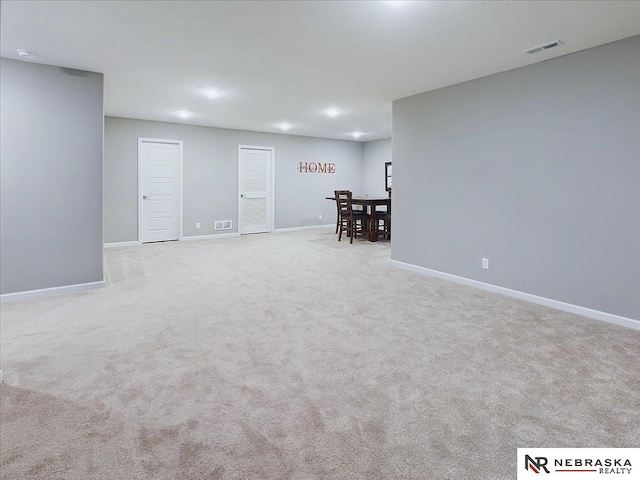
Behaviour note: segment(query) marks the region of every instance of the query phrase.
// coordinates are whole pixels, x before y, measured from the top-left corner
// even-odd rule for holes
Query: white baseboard
[[[506,288],[434,270],[395,260],[390,260],[390,265],[400,268],[408,270],[424,275],[431,276],[504,295],[580,315],[615,324],[636,330],[640,330],[640,321],[633,319],[612,314],[575,305]]]
[[[333,224],[329,224],[317,225],[297,227],[284,228],[274,229],[272,233],[282,233],[300,231],[308,230],[321,229],[335,227],[335,223]]]
[[[56,287],[20,292],[4,294],[0,295],[0,301],[4,301],[25,300],[67,293],[75,293],[105,287],[105,280],[101,281]]]
[[[235,232],[234,233],[212,234],[208,235],[192,236],[186,236],[181,239],[181,241],[205,240],[221,238],[238,237],[240,233]]]
[[[225,238],[241,236],[236,232],[231,233],[225,233],[194,236],[183,236],[180,241],[209,240],[207,239]],[[324,225],[317,225],[298,227],[274,229],[272,233],[281,233],[317,229],[335,227],[335,224],[326,224]],[[124,242],[104,243],[104,248],[117,248],[122,247],[137,246],[139,245],[138,241],[128,241]]]
[[[138,245],[138,241],[128,241],[124,242],[104,243],[104,248],[114,248],[123,247],[136,246]]]

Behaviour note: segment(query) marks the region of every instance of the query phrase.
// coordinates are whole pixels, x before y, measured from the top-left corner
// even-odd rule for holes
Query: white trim
[[[28,291],[4,294],[0,295],[0,300],[5,301],[24,300],[61,294],[74,293],[105,287],[105,280],[101,281],[55,287],[41,289]]]
[[[136,241],[115,242],[109,243],[104,243],[104,248],[113,248],[124,247],[135,246],[139,245],[139,243],[136,239]]]
[[[184,184],[183,177],[184,179],[183,170],[183,143],[180,139],[179,144],[179,167],[180,183],[179,181],[180,188],[180,192],[179,196],[180,200],[180,207],[179,211],[180,215],[179,228],[179,241],[183,240],[183,230],[184,208]]]
[[[183,237],[182,241],[202,240],[206,240],[220,238],[238,237],[240,234],[235,232],[234,233],[216,234],[205,235],[195,236],[189,236]]]
[[[297,227],[283,228],[274,229],[272,233],[283,233],[300,231],[322,229],[335,227],[335,224],[324,224],[322,225],[317,225]]]
[[[103,93],[102,116],[102,148],[101,153],[102,175],[102,197],[101,214],[102,218],[101,227],[101,236],[103,239],[103,261],[102,278],[104,281],[107,268],[106,260],[104,256],[104,242],[105,220],[105,189],[104,185],[105,171],[105,164],[104,160],[105,154],[105,134],[104,134],[106,127],[105,104],[104,85],[103,81]]]
[[[276,189],[275,180],[275,168],[276,164],[275,159],[275,147],[270,148],[272,152],[271,179],[271,223],[270,228],[272,233],[275,228],[275,193]]]
[[[583,307],[555,300],[486,283],[422,267],[391,259],[389,262],[393,266],[415,272],[419,274],[435,277],[488,291],[505,295],[545,306],[622,326],[636,330],[640,330],[640,320],[633,319]]]
[[[238,183],[237,200],[238,232],[241,236],[240,230],[243,225],[242,223],[240,203],[241,199],[241,189],[240,180],[241,180],[239,164],[240,160],[240,154],[242,149],[264,150],[271,152],[271,211],[271,216],[269,228],[269,232],[273,232],[275,224],[275,147],[244,145],[238,144],[238,156],[236,164],[237,166],[237,185]]]
[[[142,142],[153,143],[160,143],[177,144],[179,148],[179,200],[180,204],[179,209],[179,241],[182,241],[183,237],[183,220],[184,216],[183,185],[183,140],[163,139],[144,137],[138,137],[138,154],[137,152],[138,174],[137,190],[138,198],[138,244],[142,245],[141,233],[142,229],[142,199],[140,193],[140,183],[142,178],[140,157],[141,151]]]

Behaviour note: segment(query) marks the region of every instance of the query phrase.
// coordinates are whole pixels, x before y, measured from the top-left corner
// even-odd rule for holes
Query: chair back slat
[[[348,190],[335,190],[335,195],[338,211],[340,215],[347,216],[351,216],[353,211],[352,206],[352,192]]]

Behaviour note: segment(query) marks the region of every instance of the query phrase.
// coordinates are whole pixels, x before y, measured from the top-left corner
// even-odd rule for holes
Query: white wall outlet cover
[[[485,269],[489,269],[489,259],[487,258],[482,258],[482,268]]]
[[[200,223],[196,223],[196,228],[199,229],[200,227]]]
[[[322,220],[322,216],[321,213],[319,216],[319,220]]]

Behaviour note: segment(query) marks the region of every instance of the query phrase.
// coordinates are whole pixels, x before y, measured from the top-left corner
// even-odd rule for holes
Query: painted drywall
[[[394,224],[391,258],[411,264],[632,319],[640,319],[640,54],[640,36],[631,38],[510,71],[394,101],[393,106]],[[490,270],[481,269],[481,258],[490,258]]]
[[[0,218],[1,294],[103,281],[102,169],[103,165],[103,75],[81,71],[35,64],[2,58],[0,66],[1,84],[0,177],[1,213]]]
[[[138,213],[137,178],[137,137],[183,140],[184,200],[184,237],[237,232],[237,167],[238,145],[270,146],[275,148],[275,229],[291,228],[335,223],[335,204],[325,199],[336,189],[347,189],[362,193],[363,146],[361,142],[345,141],[224,129],[112,117],[105,117],[105,244],[137,240]],[[298,173],[299,162],[335,163],[335,174]],[[232,231],[214,231],[214,220],[233,220]],[[201,223],[201,228],[196,230],[196,223]]]
[[[371,197],[384,197],[388,195],[385,188],[385,162],[392,162],[392,144],[391,139],[382,139],[384,140],[369,141],[364,144],[363,178],[365,194]]]

